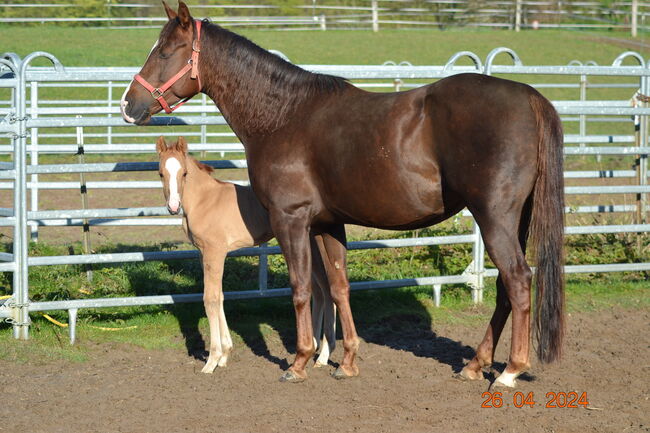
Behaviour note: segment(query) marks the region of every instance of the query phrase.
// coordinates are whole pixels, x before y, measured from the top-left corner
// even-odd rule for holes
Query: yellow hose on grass
[[[87,325],[88,327],[99,330],[112,332],[126,330],[135,329],[139,326],[130,326],[118,328],[107,327],[103,327],[91,325]],[[65,328],[69,326],[68,324],[62,323],[53,318],[47,314],[41,313],[43,317],[49,321],[57,326]]]

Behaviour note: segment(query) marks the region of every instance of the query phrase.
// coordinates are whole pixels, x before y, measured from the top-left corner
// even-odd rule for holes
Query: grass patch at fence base
[[[0,360],[19,363],[80,362],[87,360],[96,344],[132,344],[146,349],[165,350],[184,350],[193,355],[204,352],[209,344],[208,323],[201,303],[169,306],[135,307],[91,311],[77,323],[77,344],[70,346],[67,328],[62,328],[48,321],[39,313],[33,313],[29,341],[18,341],[13,339],[10,325],[0,324]],[[494,308],[494,279],[487,281],[483,304],[473,305],[468,289],[461,287],[443,287],[442,306],[437,309],[433,304],[431,288],[419,287],[353,292],[351,302],[359,335],[367,341],[381,341],[384,335],[406,335],[427,328],[432,330],[453,326],[485,328]],[[292,353],[295,349],[295,324],[291,300],[287,297],[271,299],[241,300],[226,301],[225,308],[235,348],[283,345]],[[590,282],[581,276],[569,276],[567,283],[567,313],[602,311],[617,307],[634,315],[634,310],[650,310],[650,285],[647,278],[640,277],[632,281],[623,281],[617,273],[599,281]],[[67,314],[63,312],[51,312],[52,316],[62,323],[67,323]],[[510,333],[508,328],[503,335],[508,341]]]

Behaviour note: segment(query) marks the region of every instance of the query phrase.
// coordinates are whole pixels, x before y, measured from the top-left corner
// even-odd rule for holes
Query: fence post
[[[83,127],[76,127],[78,151],[77,152],[79,164],[85,164],[85,159],[84,138]],[[91,254],[90,227],[87,218],[82,218],[83,234],[83,246],[84,254]],[[82,209],[88,209],[88,199],[85,175],[82,171],[79,175],[80,177],[80,190],[82,205]],[[93,276],[92,271],[92,267],[89,263],[86,267],[87,281],[92,281]],[[76,116],[77,118],[81,118],[81,116]]]
[[[260,254],[259,258],[258,277],[258,287],[261,295],[265,295],[264,294],[268,287],[268,254]],[[269,245],[267,243],[263,243],[258,247],[265,248]]]
[[[15,173],[14,196],[14,212],[15,222],[13,250],[14,258],[16,264],[13,275],[13,307],[15,312],[13,316],[13,335],[15,339],[25,340],[29,339],[29,330],[30,320],[28,312],[29,305],[28,288],[28,272],[27,261],[28,251],[26,191],[27,187],[26,162],[27,113],[26,106],[26,74],[27,64],[36,56],[32,55],[26,57],[20,65],[20,69],[16,99],[17,105],[16,109],[17,113],[18,133],[14,138],[14,155]]]
[[[587,100],[587,75],[580,75],[580,101],[583,102]],[[579,118],[579,132],[581,137],[584,137],[586,134],[586,115],[580,113]],[[586,144],[584,142],[580,142],[580,147],[584,148]],[[597,158],[600,158],[600,155],[597,155]]]
[[[326,16],[323,14],[322,13],[319,17],[320,27],[321,30],[326,31],[327,29]]]
[[[476,278],[475,283],[472,287],[472,298],[474,303],[482,303],[483,299],[484,279],[485,263],[484,259],[485,251],[485,247],[482,238],[480,228],[474,219],[474,234],[477,236],[474,242],[473,255],[473,272]]]
[[[107,107],[110,108],[112,107],[112,97],[113,83],[112,81],[108,81],[107,103]],[[107,128],[107,144],[110,146],[112,143],[112,127],[110,126],[108,127]],[[107,113],[109,118],[113,117],[111,113]],[[109,4],[109,11],[110,9],[110,2]],[[109,26],[110,28],[110,24],[109,22]]]
[[[201,127],[201,143],[202,149],[200,153],[202,159],[207,157],[207,152],[205,149],[207,142],[207,125],[203,124]],[[205,93],[201,93],[201,100],[202,108],[205,109],[207,104],[207,97]],[[204,110],[201,114],[205,117],[207,113]],[[223,151],[221,154],[223,158],[224,156]]]
[[[377,32],[379,31],[378,12],[378,4],[377,0],[372,0],[371,4],[372,12],[372,28],[373,32]]]
[[[631,17],[631,36],[633,37],[637,37],[638,17],[638,0],[632,0]]]
[[[639,153],[638,158],[637,172],[639,184],[639,186],[644,186],[648,185],[648,155],[646,154]],[[648,147],[648,132],[648,116],[642,115],[640,119],[639,132],[641,139],[639,143],[641,147]],[[645,224],[646,221],[647,194],[643,193],[637,195],[637,205],[640,212],[640,218],[637,224]],[[647,107],[648,105],[647,101],[648,93],[650,93],[650,78],[644,75],[641,79],[641,92],[643,100],[640,102],[641,107]],[[650,69],[647,64],[646,68]]]
[[[521,28],[521,15],[522,9],[521,0],[516,0],[515,9],[515,32],[519,32]]]
[[[31,211],[38,211],[39,206],[38,203],[39,196],[38,183],[39,178],[38,174],[32,174],[30,178],[32,184],[30,191]],[[38,165],[38,161],[39,157],[38,152],[38,128],[31,128],[31,138],[30,142],[32,148],[31,152],[30,165],[34,166]],[[31,118],[38,118],[38,82],[31,82],[30,92],[31,100]],[[38,241],[38,224],[35,223],[30,225],[30,235],[32,241]]]

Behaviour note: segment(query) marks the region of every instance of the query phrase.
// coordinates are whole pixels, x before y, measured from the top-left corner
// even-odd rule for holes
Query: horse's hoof
[[[307,378],[305,377],[301,377],[294,372],[290,370],[288,370],[279,378],[280,382],[294,383],[298,383],[302,382]]]
[[[353,377],[358,376],[359,372],[357,368],[350,372],[346,372],[344,368],[340,365],[332,374],[333,377],[338,380],[345,379]]]
[[[482,371],[478,370],[480,371],[477,373],[467,369],[468,368],[463,368],[460,373],[455,374],[453,377],[458,380],[463,381],[480,381],[484,380],[484,376]]]
[[[326,366],[328,364],[324,364],[318,361],[316,361],[313,366],[313,368],[322,368]]]
[[[516,375],[504,372],[499,376],[496,379],[491,385],[491,389],[498,389],[501,391],[507,391],[511,390],[515,388],[517,384]]]

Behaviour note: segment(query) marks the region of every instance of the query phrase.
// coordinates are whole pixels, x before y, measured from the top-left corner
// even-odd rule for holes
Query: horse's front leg
[[[271,224],[287,264],[292,292],[292,297],[295,311],[297,332],[296,355],[293,364],[282,376],[280,380],[290,382],[300,382],[307,378],[305,367],[315,352],[313,337],[310,306],[311,290],[311,256],[309,236],[310,226],[304,210],[300,209],[291,214],[282,211],[270,213]]]
[[[222,282],[224,262],[226,255],[225,250],[209,248],[202,252],[202,261],[204,276],[204,304],[209,324],[210,332],[210,343],[209,356],[206,364],[201,371],[204,373],[212,373],[217,366],[222,367],[226,365],[228,356],[232,348],[232,344],[223,308],[223,301]]]

